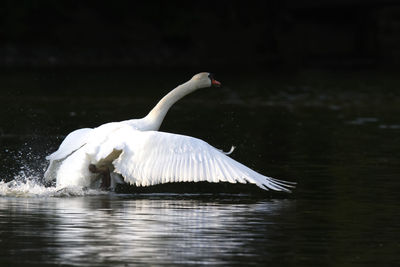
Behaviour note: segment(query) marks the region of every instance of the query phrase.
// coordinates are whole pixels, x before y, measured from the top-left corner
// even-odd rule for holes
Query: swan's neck
[[[184,96],[198,89],[191,81],[189,81],[180,85],[174,89],[161,99],[145,118],[148,123],[151,130],[158,130],[162,124],[163,120],[171,106]]]

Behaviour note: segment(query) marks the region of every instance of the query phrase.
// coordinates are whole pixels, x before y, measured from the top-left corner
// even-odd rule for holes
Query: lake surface
[[[365,265],[393,266],[400,263],[400,178],[400,77],[386,73],[345,71],[286,73],[257,72],[239,73],[217,72],[217,79],[223,83],[223,88],[204,89],[184,98],[169,111],[161,130],[198,137],[219,148],[227,150],[234,144],[237,148],[231,157],[266,175],[298,182],[298,187],[292,195],[254,194],[252,188],[239,194],[228,186],[222,193],[204,191],[187,193],[173,194],[167,190],[162,193],[109,193],[82,189],[59,191],[52,187],[44,187],[41,182],[46,165],[45,156],[55,150],[67,133],[77,128],[95,127],[103,123],[144,116],[160,98],[176,85],[190,78],[196,71],[179,71],[112,69],[43,69],[39,70],[4,70],[1,74],[0,155],[0,266],[34,265],[124,266],[129,265],[268,265],[288,266]]]

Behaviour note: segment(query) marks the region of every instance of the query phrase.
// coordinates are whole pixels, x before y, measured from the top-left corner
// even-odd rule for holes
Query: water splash
[[[83,196],[98,195],[107,194],[107,192],[98,190],[84,188],[76,186],[72,187],[58,188],[53,186],[47,187],[37,181],[37,179],[15,179],[8,182],[0,181],[0,197],[22,197],[26,198],[37,197],[72,197]]]
[[[17,150],[7,149],[7,154],[13,159],[14,165],[11,169],[14,174],[7,175],[0,178],[0,197],[67,197],[81,196],[105,194],[108,194],[104,191],[88,189],[80,187],[76,187],[58,188],[54,185],[50,186],[44,183],[43,175],[47,167],[48,162],[44,160],[45,157],[34,152],[34,149],[25,142],[23,147]]]

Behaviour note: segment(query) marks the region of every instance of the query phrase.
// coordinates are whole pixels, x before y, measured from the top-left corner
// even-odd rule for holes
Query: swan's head
[[[202,88],[214,86],[217,87],[221,86],[221,83],[216,80],[215,79],[213,75],[213,74],[207,72],[203,72],[197,74],[192,77],[191,81],[195,83],[197,88]]]

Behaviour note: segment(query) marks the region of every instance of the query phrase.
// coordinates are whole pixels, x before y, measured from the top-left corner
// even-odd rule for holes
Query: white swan
[[[87,128],[77,130],[69,134],[61,144],[58,150],[47,157],[50,163],[45,175],[46,182],[56,179],[57,187],[77,186],[92,187],[109,186],[110,173],[112,186],[122,177],[125,182],[139,186],[146,186],[171,182],[191,182],[206,181],[211,182],[252,183],[263,189],[288,192],[294,187],[295,183],[279,180],[264,176],[254,171],[229,157],[224,153],[199,139],[187,136],[162,132],[157,131],[170,107],[181,98],[197,89],[221,85],[208,73],[199,73],[183,84],[178,86],[159,101],[145,118],[108,123],[93,129]],[[100,184],[100,176],[103,176],[103,180]]]

